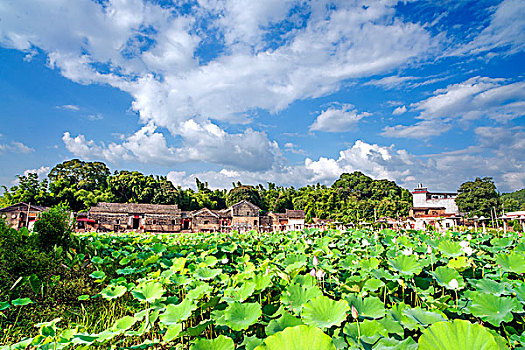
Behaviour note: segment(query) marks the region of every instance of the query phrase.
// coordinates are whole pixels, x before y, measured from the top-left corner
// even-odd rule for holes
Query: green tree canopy
[[[458,191],[458,195],[455,200],[461,212],[467,213],[470,217],[475,216],[480,216],[491,217],[491,208],[500,206],[500,196],[496,190],[496,187],[491,177],[487,177],[481,178],[477,177],[474,181],[467,181],[461,185]]]

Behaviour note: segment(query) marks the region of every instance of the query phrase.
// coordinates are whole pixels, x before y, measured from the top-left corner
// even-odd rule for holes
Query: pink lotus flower
[[[351,309],[351,313],[353,318],[356,319],[360,316],[359,315],[357,310],[352,304]]]
[[[318,271],[317,269],[315,276],[316,274],[317,279],[321,279],[325,276],[325,272],[321,269],[319,269]]]
[[[316,277],[316,270],[314,269],[313,268],[310,272],[310,274],[312,277]]]

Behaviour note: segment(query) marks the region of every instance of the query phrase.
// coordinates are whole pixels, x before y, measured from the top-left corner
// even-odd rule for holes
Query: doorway
[[[140,219],[138,218],[133,218],[132,224],[132,228],[135,230],[139,228],[140,223]]]

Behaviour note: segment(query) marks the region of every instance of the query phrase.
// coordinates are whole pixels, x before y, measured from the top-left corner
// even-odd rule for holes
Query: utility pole
[[[28,228],[29,218],[29,216],[31,204],[29,201],[28,208],[26,218],[26,228]]]

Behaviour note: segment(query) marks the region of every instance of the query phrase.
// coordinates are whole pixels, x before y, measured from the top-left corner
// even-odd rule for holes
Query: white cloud
[[[355,128],[358,121],[364,117],[372,115],[366,112],[360,113],[354,109],[354,106],[349,104],[344,104],[339,107],[330,107],[319,114],[314,122],[310,127],[311,131],[341,132],[345,132]]]
[[[88,119],[92,121],[102,120],[104,118],[102,114],[98,113],[94,114],[92,114],[88,115]]]
[[[344,172],[360,171],[376,179],[389,179],[408,189],[414,188],[418,182],[422,182],[431,189],[437,191],[456,191],[463,182],[471,180],[476,176],[483,177],[488,176],[494,178],[499,191],[513,191],[525,187],[525,161],[523,157],[525,153],[525,133],[522,128],[506,129],[502,127],[479,127],[474,130],[479,140],[478,145],[450,152],[427,155],[414,155],[403,149],[397,149],[395,145],[385,146],[373,144],[358,140],[350,147],[340,151],[338,158],[320,157],[316,160],[305,157],[304,164],[271,169],[264,171],[250,171],[225,169],[189,174],[185,172],[170,172],[167,177],[177,185],[195,188],[195,177],[210,184],[210,188],[230,188],[232,182],[242,181],[247,184],[264,184],[272,182],[282,185],[299,187],[317,182],[330,185]]]
[[[400,115],[406,112],[407,110],[406,106],[404,105],[402,106],[400,106],[395,109],[394,110],[392,113],[394,115]]]
[[[453,50],[450,54],[453,55],[476,54],[485,54],[490,51],[497,48],[503,50],[499,53],[508,54],[512,54],[525,50],[525,7],[522,0],[505,0],[500,3],[493,14],[489,25],[485,28],[470,42]],[[498,54],[498,51],[489,53],[492,55]]]
[[[36,169],[28,169],[24,171],[24,176],[28,176],[28,174],[32,173],[36,173],[39,178],[43,178],[47,176],[50,170],[50,167],[46,166],[41,166],[40,168]]]
[[[193,120],[189,120],[182,125],[180,131],[184,136],[181,147],[169,146],[163,134],[159,132],[153,123],[148,124],[119,144],[111,143],[107,146],[103,143],[98,144],[93,140],[87,140],[83,134],[72,138],[69,132],[64,133],[63,140],[67,149],[77,156],[89,159],[104,159],[110,162],[117,162],[122,159],[129,160],[133,159],[145,163],[154,163],[171,166],[181,162],[198,161],[204,161],[215,164],[231,166],[242,169],[253,171],[265,170],[282,163],[282,157],[277,143],[269,140],[265,134],[248,128],[243,133],[229,134],[210,122],[198,124]]]
[[[6,144],[0,144],[0,153],[6,152],[21,153],[30,153],[35,151],[34,149],[28,146],[21,142],[15,141],[10,142],[12,143]]]
[[[249,160],[260,157],[259,167],[267,167],[273,161],[278,161],[277,145],[260,132],[249,130],[243,133],[229,133],[227,123],[219,131],[216,121],[231,123],[250,123],[253,110],[281,111],[297,100],[323,96],[338,90],[345,80],[384,73],[427,55],[436,45],[431,36],[421,25],[394,20],[396,2],[339,2],[336,9],[323,2],[280,1],[202,0],[190,12],[183,15],[171,8],[137,0],[125,1],[108,1],[103,5],[89,0],[25,1],[9,2],[0,8],[0,45],[27,51],[37,48],[48,54],[49,67],[58,69],[64,77],[83,84],[104,83],[130,93],[134,99],[132,108],[139,113],[142,125],[154,125],[159,131],[146,137],[156,139],[150,151],[134,149],[135,139],[120,145],[110,144],[106,149],[99,143],[90,145],[87,149],[108,151],[108,147],[117,147],[116,153],[131,153],[146,162],[172,158],[209,161],[219,155],[225,157],[224,164],[246,169],[253,168]],[[274,25],[278,26],[293,7],[306,7],[310,16],[292,16],[295,27],[275,42],[268,39]],[[201,60],[197,50],[209,37],[225,47],[215,58]],[[167,150],[162,144],[167,132],[184,146],[185,153],[168,147],[166,155],[150,153],[156,150]],[[219,147],[231,147],[224,151],[215,151],[198,137],[184,134],[189,125],[197,125],[203,133],[202,138]],[[71,149],[86,152],[77,136],[66,138]],[[255,142],[261,143],[268,148],[265,152]],[[149,156],[141,157],[143,151]]]
[[[65,105],[57,106],[56,108],[60,109],[64,109],[74,111],[79,111],[80,109],[80,107],[76,105],[67,104]]]
[[[422,120],[412,125],[404,125],[388,126],[384,128],[383,135],[393,137],[400,137],[423,138],[440,135],[449,130],[454,122],[466,122],[483,118],[483,117],[502,122],[518,118],[525,115],[525,82],[512,82],[501,78],[473,77],[461,83],[449,85],[444,89],[439,89],[435,91],[433,96],[419,102],[414,103],[410,106],[421,113],[415,118]]]

